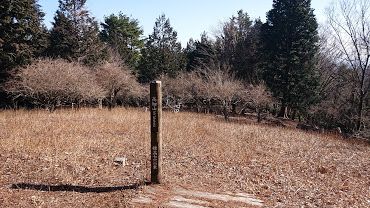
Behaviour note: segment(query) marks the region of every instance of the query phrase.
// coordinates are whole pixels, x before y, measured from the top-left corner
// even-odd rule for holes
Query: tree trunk
[[[286,116],[286,114],[287,108],[285,103],[282,103],[282,105],[280,111],[278,115],[278,117],[282,117],[285,118]]]
[[[206,114],[209,114],[210,112],[211,105],[210,100],[207,100],[206,105]]]
[[[229,115],[227,105],[224,105],[224,110],[223,108],[224,114],[225,121],[229,121]]]
[[[363,114],[363,108],[364,100],[365,96],[364,93],[361,93],[360,98],[360,100],[358,108],[358,116],[356,124],[356,129],[357,131],[361,130],[361,126]]]
[[[115,102],[114,104],[115,100],[115,92],[112,92],[109,99],[109,107],[108,105],[109,110],[110,110],[115,107]]]
[[[236,111],[236,104],[234,102],[232,105],[232,112],[234,115],[237,114]]]
[[[257,114],[258,122],[259,124],[262,120],[261,115],[261,111],[258,107],[256,110],[257,110]]]
[[[292,120],[294,121],[296,117],[297,111],[298,110],[293,110],[292,114],[291,119]]]

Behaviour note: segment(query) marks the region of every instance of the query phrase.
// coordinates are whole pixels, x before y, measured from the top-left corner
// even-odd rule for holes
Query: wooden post
[[[161,133],[162,127],[161,123],[162,109],[162,102],[161,85],[161,81],[154,81],[150,83],[150,99],[151,133],[151,183],[162,183],[162,131]]]

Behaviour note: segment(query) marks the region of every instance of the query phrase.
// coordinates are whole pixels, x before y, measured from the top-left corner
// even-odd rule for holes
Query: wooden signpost
[[[162,183],[162,127],[161,123],[162,111],[162,100],[161,85],[161,81],[154,81],[150,83],[150,105],[151,127],[151,183]]]

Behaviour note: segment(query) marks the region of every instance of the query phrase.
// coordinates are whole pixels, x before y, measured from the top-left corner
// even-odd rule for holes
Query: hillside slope
[[[350,141],[329,135],[311,133],[290,129],[233,122],[226,123],[215,116],[189,113],[177,113],[163,112],[163,151],[164,189],[176,188],[217,193],[226,192],[236,192],[252,194],[262,200],[265,206],[297,207],[302,206],[369,207],[370,183],[370,146],[366,143]],[[150,166],[149,113],[136,109],[117,108],[112,110],[82,109],[76,112],[71,110],[58,110],[52,113],[40,110],[26,111],[0,111],[0,207],[132,207],[131,199],[136,197],[147,186],[146,182],[150,181]],[[126,157],[128,164],[123,167],[113,162],[115,157]]]

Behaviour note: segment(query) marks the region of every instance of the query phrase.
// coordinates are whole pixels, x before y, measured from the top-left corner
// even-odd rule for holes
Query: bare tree
[[[219,65],[212,63],[208,63],[207,65],[203,65],[202,67],[190,72],[180,74],[177,78],[162,77],[161,79],[164,83],[163,94],[165,104],[176,112],[182,105],[189,104],[196,104],[199,112],[201,106],[205,108],[205,112],[209,113],[211,108],[216,108],[218,112],[222,112],[226,121],[230,120],[229,119],[230,106],[234,113],[235,109],[237,105],[243,108],[249,107],[256,111],[258,114],[259,121],[261,121],[261,113],[263,109],[267,104],[273,102],[270,94],[263,84],[255,86],[251,85],[247,86],[240,80],[236,79],[228,70],[221,70],[228,67],[227,66],[221,67]]]
[[[34,63],[24,68],[19,69],[14,73],[12,78],[5,84],[5,91],[12,96],[14,100],[21,99],[26,100],[39,107],[43,107],[49,110],[53,110],[57,107],[64,105],[70,105],[73,103],[79,104],[84,103],[92,103],[103,97],[104,97],[104,90],[95,82],[95,77],[91,72],[89,68],[76,63],[72,63],[62,59],[50,60],[52,59],[39,59]]]
[[[226,121],[230,120],[229,119],[229,110],[230,106],[241,101],[241,94],[244,90],[244,86],[241,80],[236,79],[233,75],[230,75],[228,70],[221,70],[219,66],[214,65],[204,69],[200,71],[199,75],[203,80],[202,84],[198,87],[200,91],[200,96],[204,98],[204,100],[217,102],[221,107]]]
[[[332,4],[327,10],[328,21],[331,31],[333,43],[337,44],[338,52],[343,64],[351,68],[352,72],[352,79],[356,95],[358,100],[357,107],[357,113],[356,126],[357,130],[361,130],[363,126],[364,103],[369,93],[370,85],[370,67],[369,69],[370,61],[370,2],[367,0],[339,0],[332,3]]]
[[[175,112],[178,112],[184,105],[188,104],[192,104],[196,102],[198,95],[198,91],[197,87],[202,81],[198,75],[194,72],[183,73],[185,72],[179,74],[176,78],[171,78],[167,76],[162,76],[161,79],[163,83],[163,98],[164,104]]]
[[[272,97],[271,93],[266,86],[262,83],[258,84],[260,85],[250,85],[246,87],[244,92],[242,92],[242,99],[246,106],[250,106],[248,107],[254,109],[257,114],[258,124],[262,121],[262,115],[263,110],[267,108],[267,105],[274,102],[274,98]]]
[[[117,99],[122,101],[127,99],[132,96],[133,97],[140,97],[141,93],[141,88],[140,84],[136,81],[136,77],[132,75],[130,70],[126,64],[120,59],[116,59],[114,53],[110,61],[102,64],[101,66],[97,68],[95,72],[96,74],[96,78],[100,86],[106,91],[105,98],[108,102],[109,108],[115,107],[117,103]]]
[[[338,126],[346,132],[351,132],[356,128],[354,123],[356,115],[353,114],[358,110],[354,111],[350,108],[354,108],[352,104],[352,95],[354,91],[352,71],[341,61],[341,56],[338,52],[338,48],[334,40],[333,42],[330,27],[321,26],[320,29],[319,52],[317,55],[320,80],[321,80],[319,89],[319,93],[321,98],[321,102],[312,107],[302,115],[307,117],[311,124],[319,125],[321,128],[332,129],[338,127]]]

